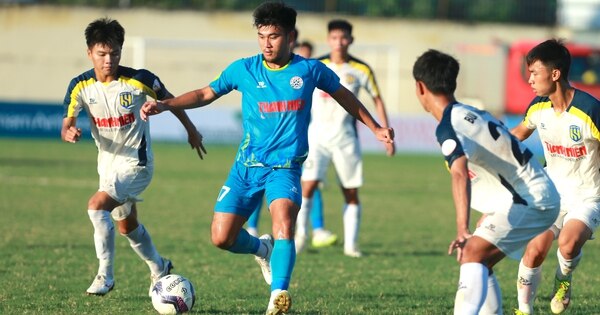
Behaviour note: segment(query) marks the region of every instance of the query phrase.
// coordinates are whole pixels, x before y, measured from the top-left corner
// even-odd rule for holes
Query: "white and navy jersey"
[[[316,139],[321,143],[332,143],[337,144],[343,141],[357,137],[356,124],[356,120],[327,93],[321,90],[315,90],[313,101],[313,107],[311,112],[310,139]],[[335,72],[340,79],[341,84],[357,96],[362,88],[372,97],[379,97],[379,89],[372,70],[366,63],[351,56],[348,62],[338,64],[331,62],[330,55],[317,58]]]
[[[166,97],[167,91],[158,77],[146,70],[138,70],[120,66],[117,71],[116,80],[105,83],[97,81],[94,70],[89,70],[74,78],[70,83],[64,101],[64,117],[77,117],[83,108],[88,113],[91,124],[91,132],[99,151],[98,162],[98,167],[110,165],[115,162],[131,165],[151,165],[153,160],[149,129],[149,124],[141,119],[139,113],[141,107],[149,96],[155,99],[162,99]]]
[[[503,124],[489,113],[464,104],[454,103],[447,106],[439,125],[436,130],[436,135],[449,168],[456,159],[462,156],[466,156],[472,185],[471,207],[483,213],[489,213],[508,210],[513,203],[521,204],[542,210],[552,208],[560,201],[555,187],[541,165],[527,148],[513,136]]]
[[[600,157],[599,153],[600,137],[599,127],[600,123],[600,103],[597,99],[585,92],[575,89],[573,99],[565,111],[561,113],[555,112],[549,97],[536,97],[529,106],[523,121],[524,125],[530,129],[537,129],[543,147],[548,173],[553,180],[558,189],[564,202],[576,202],[600,200]]]

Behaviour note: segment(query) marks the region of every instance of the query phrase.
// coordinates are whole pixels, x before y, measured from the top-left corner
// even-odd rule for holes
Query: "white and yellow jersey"
[[[94,70],[89,70],[74,78],[70,83],[64,101],[65,112],[64,117],[77,117],[83,108],[88,113],[91,125],[91,132],[99,151],[98,160],[98,168],[100,174],[104,169],[112,165],[128,165],[151,166],[153,161],[149,129],[149,124],[140,118],[139,113],[141,107],[149,96],[155,99],[163,99],[168,93],[159,78],[147,70],[138,70],[120,66],[117,72],[116,80],[106,83],[97,81]]]
[[[356,126],[356,120],[327,93],[320,90],[315,90],[313,97],[313,103],[311,113],[311,123],[309,129],[309,141],[317,140],[321,143],[326,143],[339,144],[342,142],[355,141],[357,137]],[[358,96],[360,89],[364,88],[372,98],[379,96],[379,90],[372,70],[367,64],[351,56],[348,62],[338,64],[331,62],[329,55],[317,58],[336,73],[340,79],[340,83],[354,94]]]
[[[599,126],[600,122],[600,102],[592,96],[580,90],[575,89],[574,97],[567,109],[561,113],[555,112],[549,97],[536,97],[529,106],[523,121],[524,125],[530,129],[537,129],[542,143],[548,173],[554,182],[561,196],[562,201],[566,203],[593,201],[600,201],[600,154],[599,150],[600,140]]]

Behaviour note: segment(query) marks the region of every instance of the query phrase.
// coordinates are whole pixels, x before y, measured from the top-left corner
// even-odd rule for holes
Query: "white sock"
[[[344,240],[344,247],[345,251],[353,251],[357,249],[357,243],[360,223],[361,213],[361,206],[358,204],[346,204],[343,211]]]
[[[556,273],[556,277],[560,280],[565,280],[569,278],[579,263],[583,255],[583,251],[580,251],[579,255],[572,259],[567,259],[563,257],[559,248],[557,251],[558,267]]]
[[[109,212],[104,210],[94,210],[88,209],[88,215],[94,227],[94,243],[97,257],[99,261],[98,275],[103,275],[107,278],[112,279],[114,276],[113,263],[114,265],[115,244],[114,225]]]
[[[460,270],[459,286],[457,292],[455,301],[454,314],[457,315],[477,315],[483,304],[486,298],[488,285],[488,271],[487,267],[480,263],[466,263],[461,265]]]
[[[136,254],[146,262],[150,269],[152,274],[156,275],[161,273],[164,266],[161,257],[158,253],[153,243],[149,234],[146,230],[143,224],[139,223],[138,227],[134,230],[127,234],[123,234],[129,241],[131,247],[136,253]]]
[[[519,310],[528,314],[533,314],[534,310],[534,304],[538,287],[542,279],[542,266],[531,268],[528,267],[523,264],[523,260],[522,259],[519,266],[518,275],[517,288],[518,296],[518,300]]]
[[[497,280],[494,273],[488,277],[487,286],[487,294],[484,302],[478,315],[503,315],[502,304],[502,300],[501,291]]]
[[[302,204],[297,216],[296,225],[296,230],[295,235],[301,237],[305,238],[308,234],[308,220],[313,204],[313,199],[311,198],[302,197]]]

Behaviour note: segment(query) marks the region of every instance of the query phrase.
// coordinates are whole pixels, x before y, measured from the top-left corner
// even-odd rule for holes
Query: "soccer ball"
[[[193,308],[195,301],[195,291],[191,282],[183,276],[172,274],[163,277],[158,280],[152,290],[152,294],[151,295],[153,307],[157,310],[159,314],[178,314],[188,312]]]

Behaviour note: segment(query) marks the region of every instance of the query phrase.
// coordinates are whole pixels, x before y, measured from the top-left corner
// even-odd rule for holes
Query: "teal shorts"
[[[263,195],[266,195],[267,206],[274,200],[282,198],[288,199],[300,206],[302,200],[300,179],[301,177],[301,172],[300,168],[280,168],[258,167],[248,167],[236,161],[233,165],[226,181],[219,193],[214,209],[215,212],[223,212],[236,214],[248,218],[259,205],[262,201]]]

